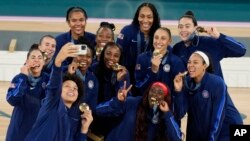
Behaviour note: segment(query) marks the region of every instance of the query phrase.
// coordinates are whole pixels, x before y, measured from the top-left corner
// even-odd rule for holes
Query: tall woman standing
[[[148,51],[152,49],[153,37],[154,33],[160,26],[160,18],[156,8],[153,4],[149,3],[142,3],[137,9],[132,22],[131,24],[124,27],[121,31],[117,38],[117,43],[123,48],[123,52],[124,56],[123,59],[124,65],[128,70],[129,71],[131,84],[135,84],[134,72],[137,56],[142,53]]]
[[[66,20],[68,25],[70,29],[69,31],[56,36],[56,41],[57,45],[56,46],[56,50],[54,55],[54,59],[55,57],[58,53],[62,47],[65,44],[70,42],[74,44],[79,44],[79,41],[78,41],[80,37],[89,42],[91,46],[94,46],[95,44],[95,35],[89,32],[86,32],[85,30],[87,23],[87,21],[88,17],[86,12],[83,8],[79,7],[72,7],[68,9],[66,15]],[[72,62],[72,58],[70,57],[63,62],[63,65],[67,65],[71,63]]]

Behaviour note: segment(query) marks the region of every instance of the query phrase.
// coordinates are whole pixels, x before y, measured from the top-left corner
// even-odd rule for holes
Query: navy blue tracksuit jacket
[[[201,81],[200,85],[198,89],[194,91],[189,90],[185,87],[182,92],[176,94],[176,101],[179,106],[177,111],[181,112],[183,116],[187,112],[188,116],[187,127],[187,133],[186,140],[189,141],[229,141],[229,126],[232,124],[244,124],[238,111],[234,105],[228,93],[227,88],[222,78],[218,76],[213,74],[205,73]],[[190,83],[194,83],[192,80],[187,82],[190,86]]]
[[[170,89],[171,93],[174,93],[174,86],[173,81],[175,77],[178,73],[186,71],[185,70],[184,65],[180,58],[171,53],[170,47],[168,47],[168,54],[165,55],[162,59],[162,61],[159,67],[159,71],[156,73],[153,72],[151,67],[152,65],[151,61],[152,55],[153,55],[151,51],[149,52],[143,53],[138,56],[135,71],[136,82],[136,86],[140,91],[141,96],[147,88],[154,82],[159,81],[167,85]],[[175,113],[180,113],[175,111],[175,99],[173,94],[171,95],[172,101],[172,105],[171,110]],[[178,120],[179,123],[181,118],[178,114],[175,114],[177,120]]]
[[[77,75],[83,80],[84,88],[84,96],[82,100],[81,101],[81,102],[85,102],[89,105],[91,110],[92,110],[92,114],[93,113],[95,108],[97,104],[98,98],[99,83],[94,73],[88,70],[87,71],[84,77],[82,74],[79,75],[80,71],[79,69],[75,70],[77,71],[76,75]]]
[[[78,40],[75,40],[72,38],[71,31],[67,32],[61,34],[56,37],[56,50],[54,55],[54,59],[55,57],[58,53],[62,47],[62,45],[63,47],[66,43],[71,42],[75,44],[79,44]],[[89,32],[84,32],[84,38],[89,42],[92,47],[94,47],[95,43],[95,35]],[[70,57],[68,58],[63,62],[63,66],[67,66],[68,65],[72,62],[73,58]]]
[[[41,107],[36,121],[34,124],[32,129],[27,136],[25,140],[26,141],[81,141],[85,141],[86,139],[86,134],[84,134],[80,133],[81,121],[80,115],[80,111],[77,104],[71,106],[71,108],[67,108],[64,104],[63,100],[61,99],[62,85],[62,78],[63,72],[61,67],[59,68],[55,66],[53,66],[52,73],[51,72],[50,80],[47,87],[45,100],[43,100],[42,107]]]
[[[9,104],[10,104],[14,107],[11,118],[6,137],[6,141],[23,141],[35,122],[36,119],[40,108],[42,99],[45,97],[45,90],[49,77],[46,73],[41,73],[40,77],[36,78],[41,80],[39,80],[34,86],[31,86],[31,83],[28,78],[29,77],[24,74],[20,73],[13,78],[10,88],[8,90],[7,96],[6,98]]]
[[[217,39],[205,36],[195,36],[193,43],[190,46],[186,47],[183,41],[176,43],[173,47],[173,53],[181,58],[185,65],[187,65],[188,60],[192,53],[196,51],[201,51],[209,53],[211,57],[214,69],[214,74],[215,74],[222,77],[223,78],[222,70],[221,67],[220,62],[223,58],[232,57],[240,57],[245,55],[246,51],[246,47],[242,44],[236,41],[231,37],[227,36],[223,34],[220,34],[219,38]]]
[[[120,116],[122,119],[120,123],[114,128],[111,130],[106,139],[106,141],[134,141],[135,139],[136,116],[138,113],[137,111],[139,103],[140,103],[142,99],[141,95],[136,97],[127,97],[126,101],[123,103],[121,102],[115,97],[109,101],[98,105],[96,109],[96,112],[99,116],[114,117]],[[164,124],[166,128],[165,133],[166,137],[171,141],[180,141],[181,139],[182,134],[179,127],[176,122],[175,123],[174,117],[170,111],[169,110],[162,118]],[[148,129],[147,140],[148,141],[154,141],[155,133],[156,132],[158,128],[158,124],[149,123]]]
[[[144,35],[140,30],[138,26],[131,24],[126,26],[121,30],[121,31],[117,38],[117,40],[116,42],[122,47],[123,51],[123,64],[128,70],[129,71],[131,84],[135,84],[134,73],[136,62],[137,56],[142,53],[148,51],[152,50],[152,45],[148,42],[145,41],[144,36]],[[153,37],[148,37],[151,38]]]

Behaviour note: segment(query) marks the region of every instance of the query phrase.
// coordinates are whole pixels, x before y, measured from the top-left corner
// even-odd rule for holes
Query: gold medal
[[[79,106],[80,111],[83,112],[90,109],[88,105],[89,104],[83,103],[82,102]]]
[[[77,64],[79,67],[83,67],[86,63],[82,62],[78,62]]]
[[[188,73],[188,71],[185,71],[183,74],[183,76],[186,76]]]
[[[159,103],[156,98],[152,97],[151,98],[151,103],[154,105],[159,105]]]
[[[96,55],[100,55],[103,49],[103,47],[100,47],[96,48]]]
[[[122,70],[121,64],[120,66],[118,63],[115,63],[112,67],[112,68],[114,71],[118,71]]]
[[[153,56],[158,56],[160,53],[160,51],[155,49],[153,53]]]
[[[48,53],[47,52],[43,52],[44,57],[44,61],[47,61],[48,57]]]
[[[196,29],[197,31],[202,33],[203,32],[208,32],[203,28],[205,27],[198,26]]]

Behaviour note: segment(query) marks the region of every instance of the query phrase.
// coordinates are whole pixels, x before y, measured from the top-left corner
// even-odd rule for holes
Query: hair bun
[[[193,12],[189,10],[189,11],[186,12],[185,15],[189,15],[194,17],[194,13]]]
[[[100,27],[107,27],[111,29],[113,31],[115,31],[115,25],[113,23],[105,22],[101,22],[100,25]]]

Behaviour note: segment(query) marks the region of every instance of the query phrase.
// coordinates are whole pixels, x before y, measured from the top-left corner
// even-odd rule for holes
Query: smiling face
[[[41,42],[39,46],[39,48],[42,52],[46,52],[47,57],[49,58],[47,59],[51,59],[53,56],[55,52],[56,46],[56,40],[53,38],[46,36],[48,37],[44,37]]]
[[[154,49],[159,51],[161,54],[165,54],[163,53],[166,52],[167,48],[171,43],[171,38],[169,34],[166,30],[160,28],[158,29],[157,29],[154,35],[153,42]]]
[[[116,46],[108,46],[104,52],[104,62],[105,66],[109,69],[112,69],[112,66],[117,63],[118,63],[121,55],[120,49]]]
[[[194,53],[190,56],[190,57],[188,61],[187,67],[189,74],[190,77],[193,78],[194,78],[195,82],[199,83],[200,82],[202,78],[205,73],[207,66],[204,62],[203,58],[198,54]]]
[[[162,101],[164,100],[164,92],[160,86],[152,86],[149,91],[148,99],[149,105],[151,108],[155,105],[153,104],[158,104]]]
[[[143,34],[148,34],[153,23],[153,13],[149,7],[145,6],[141,8],[139,14],[138,19],[140,27],[141,32],[145,33]]]
[[[189,37],[194,31],[196,27],[195,25],[194,27],[194,24],[191,18],[185,17],[184,17],[179,20],[178,29],[179,35],[182,41],[187,41]]]
[[[107,42],[114,41],[113,32],[110,28],[106,27],[101,27],[98,31],[96,35],[96,41],[97,47],[104,47],[104,46]]]
[[[90,49],[88,47],[87,49],[87,54],[85,55],[78,55],[78,56],[74,58],[74,61],[78,63],[79,65],[78,67],[81,71],[82,72],[86,73],[87,69],[88,69],[92,62],[92,57],[93,57]]]
[[[69,17],[68,24],[70,28],[72,36],[74,39],[78,39],[78,37],[83,35],[85,30],[86,24],[86,18],[84,14],[85,13],[83,13],[79,11],[75,12],[72,12]]]
[[[63,82],[62,89],[61,98],[63,99],[65,106],[66,104],[68,108],[69,107],[77,100],[78,94],[78,87],[76,83],[74,81],[70,80],[67,80]]]
[[[40,76],[42,70],[45,63],[44,60],[43,56],[40,50],[38,49],[31,51],[27,59],[26,64],[28,64],[29,68],[29,70],[32,76]]]

